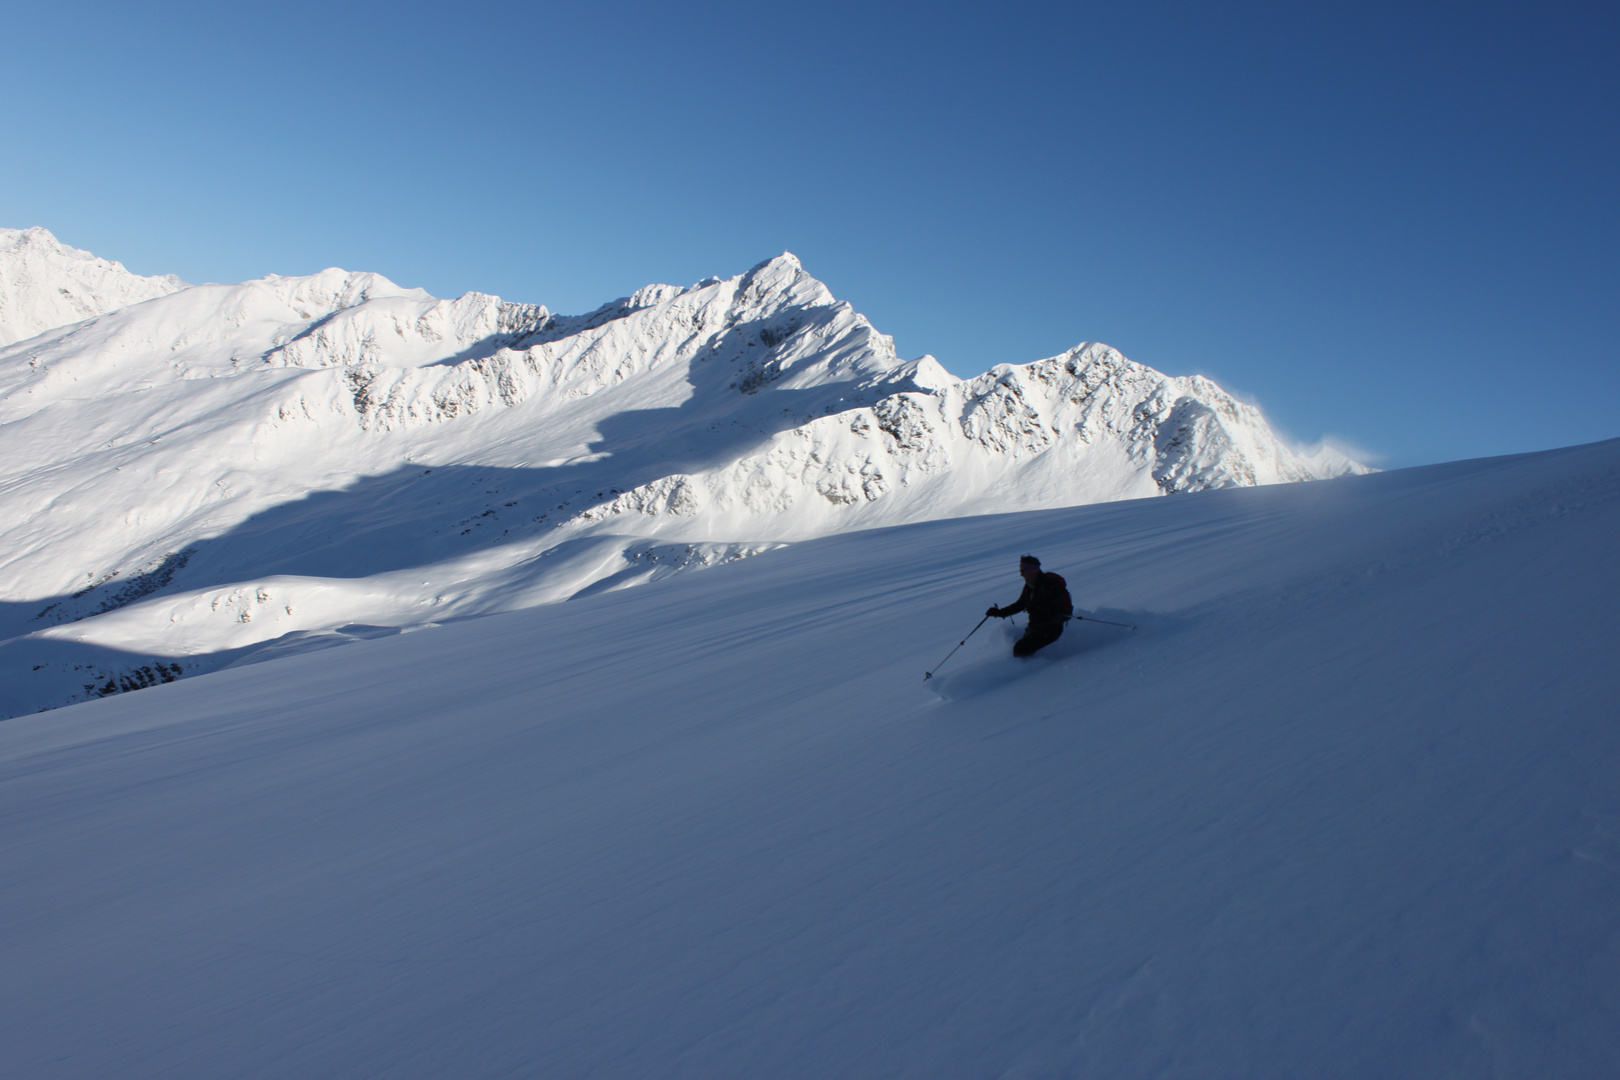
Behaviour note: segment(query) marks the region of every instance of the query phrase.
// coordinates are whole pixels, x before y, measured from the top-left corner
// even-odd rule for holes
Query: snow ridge
[[[0,346],[27,339],[54,328],[180,290],[186,285],[173,275],[145,277],[128,272],[120,263],[95,257],[89,253],[62,244],[42,226],[19,230],[0,228]]]

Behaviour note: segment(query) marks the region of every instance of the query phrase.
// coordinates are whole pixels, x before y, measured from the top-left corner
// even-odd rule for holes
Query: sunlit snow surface
[[[258,664],[0,724],[0,1057],[7,1075],[34,1077],[1613,1077],[1620,1059],[1620,666],[1615,663],[1620,442],[1333,481],[912,525],[816,540],[667,582]],[[1012,627],[992,621],[926,686],[921,677],[993,604],[1016,596],[1015,558],[1028,549],[1066,576],[1081,611],[1138,622],[1136,633],[1082,623],[1027,665],[1006,658]]]
[[[340,271],[184,288],[57,245],[47,232],[0,232],[0,317],[17,304],[53,319],[70,293],[101,314],[0,347],[0,718],[364,636],[560,601],[726,563],[792,542],[861,528],[1233,486],[1300,481],[1366,470],[1328,448],[1306,453],[1279,440],[1259,411],[1201,377],[1168,377],[1097,343],[959,381],[928,357],[902,361],[890,340],[785,253],[731,279],[647,287],[580,317],[476,293],[444,301],[373,274]]]
[[[184,289],[185,283],[172,275],[149,277],[133,274],[117,263],[62,244],[45,228],[36,227],[23,230],[0,228],[0,348],[51,329]]]

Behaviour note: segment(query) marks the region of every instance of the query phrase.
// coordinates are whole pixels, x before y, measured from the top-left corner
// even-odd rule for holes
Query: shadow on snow
[[[736,325],[688,365],[692,394],[677,407],[623,411],[599,421],[588,459],[556,466],[405,465],[383,474],[363,477],[343,488],[313,492],[252,515],[218,537],[195,540],[141,565],[117,568],[74,594],[0,604],[0,685],[41,670],[83,672],[86,686],[73,700],[170,681],[176,659],[141,655],[68,641],[17,639],[34,631],[106,613],[140,600],[281,576],[359,578],[436,563],[508,543],[533,539],[628,490],[673,474],[698,472],[730,463],[765,445],[775,435],[823,415],[858,404],[848,383],[807,389],[772,389],[771,350],[779,340],[763,322]],[[218,669],[262,645],[179,660],[185,675]],[[19,699],[6,703],[5,716],[37,710]]]

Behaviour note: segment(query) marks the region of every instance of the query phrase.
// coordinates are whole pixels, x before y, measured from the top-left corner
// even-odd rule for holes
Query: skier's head
[[[1039,559],[1035,556],[1026,554],[1021,557],[1019,563],[1019,571],[1021,575],[1027,578],[1038,576],[1041,572]]]

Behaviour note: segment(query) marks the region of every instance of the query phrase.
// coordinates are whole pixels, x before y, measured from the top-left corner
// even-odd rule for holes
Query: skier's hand
[[[986,617],[1001,617],[999,606],[991,606],[986,612]]]

